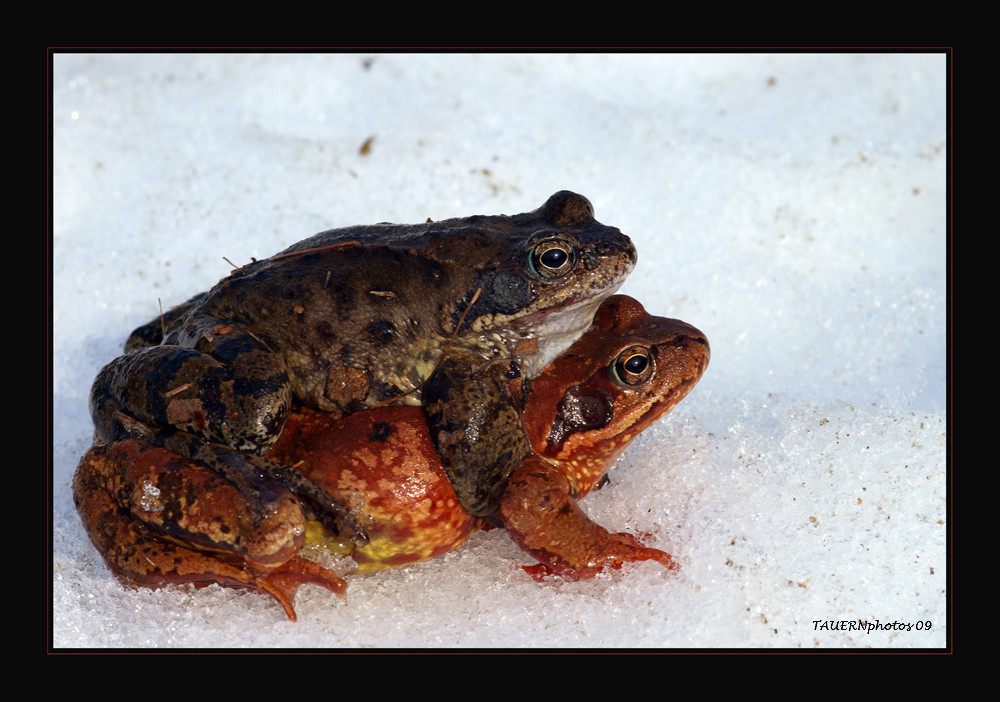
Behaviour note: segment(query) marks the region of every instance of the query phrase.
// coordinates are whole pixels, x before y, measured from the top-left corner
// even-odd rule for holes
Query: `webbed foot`
[[[541,563],[523,568],[537,580],[554,573],[577,579],[593,577],[607,567],[618,568],[628,562],[655,560],[668,569],[676,569],[677,565],[668,553],[642,545],[636,536],[625,533],[612,533],[592,521],[579,507],[571,494],[569,482],[559,469],[532,455],[512,476],[500,504],[500,517],[511,538],[526,552],[538,559]]]
[[[249,589],[271,595],[283,608],[289,619],[296,620],[292,601],[300,584],[316,583],[344,598],[346,583],[335,573],[297,555],[305,537],[305,519],[297,500],[288,493],[272,495],[270,511],[262,517],[244,501],[238,491],[205,468],[191,464],[165,450],[128,439],[109,446],[94,446],[82,459],[73,480],[74,501],[89,536],[116,577],[127,586],[159,587],[167,584],[190,583],[203,586],[212,583]]]

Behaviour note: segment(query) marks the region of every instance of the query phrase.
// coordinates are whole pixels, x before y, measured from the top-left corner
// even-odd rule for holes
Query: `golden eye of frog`
[[[246,265],[176,310],[135,331],[126,345],[127,353],[104,368],[93,385],[90,404],[98,441],[109,443],[130,437],[165,446],[164,437],[179,432],[194,438],[174,441],[169,449],[220,471],[231,461],[227,452],[196,445],[195,440],[262,455],[280,438],[294,401],[327,412],[350,413],[391,402],[426,405],[431,437],[465,510],[477,515],[495,514],[503,488],[529,442],[492,377],[495,365],[515,360],[518,372],[533,378],[587,329],[600,303],[618,288],[635,265],[636,253],[631,241],[617,229],[595,221],[589,200],[562,190],[537,210],[517,215],[477,216],[413,225],[379,224],[324,231],[269,258]],[[270,477],[283,481],[287,467],[264,464]],[[362,535],[342,514],[326,520]],[[243,495],[254,500],[254,481],[244,476]],[[478,431],[486,421],[491,427],[488,443]]]
[[[501,499],[499,517],[511,538],[541,563],[525,569],[537,577],[552,572],[583,578],[630,561],[653,560],[674,568],[669,554],[642,545],[633,535],[611,533],[588,519],[575,501],[596,486],[614,460],[635,436],[683,399],[702,375],[709,361],[709,344],[701,332],[678,320],[650,316],[635,299],[614,295],[603,304],[588,332],[531,382],[519,387],[523,378],[509,378],[511,403],[517,399],[532,449],[522,457]],[[291,601],[301,582],[315,582],[341,593],[344,585],[335,575],[302,558],[298,551],[306,540],[306,510],[278,510],[286,496],[277,491],[272,497],[274,525],[247,518],[235,490],[205,469],[170,453],[131,440],[92,449],[80,463],[73,490],[83,522],[113,571],[125,582],[148,585],[166,582],[219,582],[271,593],[294,619]],[[301,407],[292,412],[286,431],[271,452],[276,459],[290,464],[350,508],[367,530],[369,542],[355,545],[351,554],[361,572],[396,567],[432,557],[461,545],[485,521],[463,510],[431,440],[420,409],[397,404],[341,417]],[[204,498],[197,513],[226,535],[225,539],[206,538],[204,528],[187,519],[183,508],[167,519],[134,506],[153,491],[162,504],[179,504],[170,486],[209,478],[219,492],[193,490],[192,499]],[[219,509],[211,510],[210,499],[218,499]],[[166,481],[162,476],[172,471],[179,473]],[[242,570],[232,563],[241,556]]]

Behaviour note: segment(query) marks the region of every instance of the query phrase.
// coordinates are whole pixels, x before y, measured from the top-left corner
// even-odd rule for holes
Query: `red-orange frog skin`
[[[610,532],[588,519],[575,501],[597,486],[614,460],[635,436],[682,400],[701,377],[711,357],[706,337],[682,321],[651,316],[632,298],[616,294],[603,303],[587,333],[527,385],[515,377],[509,383],[511,401],[523,402],[522,419],[534,451],[512,475],[492,522],[502,525],[513,540],[540,563],[524,568],[537,579],[551,573],[581,579],[630,561],[654,560],[671,569],[676,567],[668,553],[642,545],[634,535]],[[264,498],[269,509],[254,514],[238,490],[212,473],[169,452],[132,439],[94,447],[82,459],[74,481],[75,502],[90,536],[116,576],[126,584],[148,586],[185,582],[245,587],[272,595],[294,621],[293,598],[302,583],[317,583],[343,596],[346,584],[336,573],[302,556],[302,546],[315,542],[337,551],[336,538],[310,519],[304,507],[279,484]],[[429,437],[420,408],[394,404],[343,417],[304,408],[297,409],[268,457],[295,467],[352,510],[369,535],[368,544],[343,544],[362,572],[396,567],[431,558],[460,546],[488,521],[463,511]]]
[[[709,343],[703,333],[682,321],[649,315],[638,301],[622,295],[611,298],[597,313],[590,331],[531,383],[531,395],[521,416],[536,455],[526,458],[512,476],[501,501],[500,515],[510,538],[541,563],[524,569],[538,577],[553,573],[584,577],[594,576],[606,566],[619,567],[626,561],[656,560],[671,569],[675,566],[669,554],[642,546],[632,534],[610,532],[588,519],[575,501],[600,485],[612,463],[639,433],[679,403],[702,377],[710,359]]]

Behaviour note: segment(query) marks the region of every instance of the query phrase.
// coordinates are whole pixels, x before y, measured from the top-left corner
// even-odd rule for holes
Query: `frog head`
[[[591,491],[623,449],[641,432],[680,402],[700,379],[710,360],[709,344],[703,332],[680,320],[649,315],[638,301],[626,296],[616,295],[606,299],[586,334],[532,381],[523,420],[535,454],[561,464],[577,496]]]
[[[585,197],[568,191],[560,191],[553,195],[538,210],[508,217],[491,218],[487,229],[492,233],[500,233],[502,240],[493,255],[484,255],[480,250],[474,257],[477,263],[473,285],[451,314],[450,326],[458,332],[504,345],[508,351],[521,359],[523,372],[529,377],[535,376],[588,328],[601,302],[617,290],[636,264],[636,250],[630,239],[616,228],[604,225],[594,219],[593,207]],[[469,241],[483,241],[470,236]]]

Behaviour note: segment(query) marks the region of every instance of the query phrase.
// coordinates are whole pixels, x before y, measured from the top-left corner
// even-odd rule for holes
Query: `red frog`
[[[367,543],[337,543],[337,538],[310,518],[309,510],[280,483],[258,482],[265,509],[253,508],[237,488],[215,474],[168,451],[131,439],[92,448],[82,459],[74,481],[74,496],[88,533],[116,576],[126,584],[153,587],[170,583],[220,584],[249,588],[272,595],[294,621],[293,596],[301,583],[317,583],[343,596],[346,585],[336,573],[302,556],[302,546],[315,543],[352,556],[361,572],[397,567],[438,556],[463,544],[471,533],[490,524],[503,527],[517,544],[540,562],[524,568],[537,579],[551,573],[581,579],[631,561],[654,560],[671,569],[677,566],[666,552],[644,546],[632,534],[612,533],[590,520],[576,501],[600,484],[610,466],[633,438],[682,400],[702,376],[710,357],[708,341],[700,331],[679,320],[651,316],[631,297],[616,295],[603,302],[589,331],[535,378],[524,382],[507,361],[493,369],[507,378],[508,401],[518,403],[533,454],[523,458],[503,492],[498,511],[489,521],[463,511],[428,433],[424,415],[417,406],[385,406],[344,416],[298,407],[267,458],[292,466],[350,508],[369,536]]]

